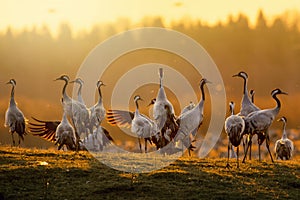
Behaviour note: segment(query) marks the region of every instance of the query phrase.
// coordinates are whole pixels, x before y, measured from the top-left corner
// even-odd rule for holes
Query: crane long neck
[[[139,109],[138,100],[135,101],[136,109],[135,114],[138,115],[139,113]]]
[[[80,95],[81,97],[82,91],[81,93],[82,89],[82,84],[80,84],[78,90],[77,94],[79,98]]]
[[[232,105],[230,105],[230,109],[231,115],[234,115],[234,106]]]
[[[65,80],[64,79],[65,83],[62,91],[63,99],[70,99],[66,92],[66,88],[68,84],[68,82],[69,81]]]
[[[243,94],[248,96],[248,89],[247,91],[248,83],[248,79],[244,77],[243,76],[244,81],[244,85]]]
[[[202,99],[201,97],[202,101],[205,101],[205,96],[204,87],[205,83],[203,82],[200,86],[201,93],[202,95]]]
[[[286,122],[283,122],[283,132],[282,139],[286,139],[287,138],[286,129]]]
[[[14,97],[15,90],[15,86],[13,84],[11,92],[10,105],[16,105]]]
[[[200,88],[202,96],[200,101],[199,102],[197,107],[201,109],[203,106],[205,99],[204,84],[206,83],[202,82],[204,83],[201,83]]]
[[[98,89],[99,97],[98,102],[101,103],[102,101],[102,97],[101,86],[99,86]]]
[[[278,113],[281,107],[281,103],[279,99],[277,98],[277,94],[276,94],[272,96],[275,100],[277,104],[277,105],[274,109],[274,111]]]
[[[254,94],[252,94],[251,98],[251,102],[254,103]]]

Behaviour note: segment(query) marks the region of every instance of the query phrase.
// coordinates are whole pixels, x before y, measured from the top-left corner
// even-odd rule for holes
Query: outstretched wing
[[[107,146],[107,145],[112,143],[110,142],[114,142],[113,138],[111,136],[107,130],[103,127],[101,127],[103,132],[106,137],[103,141],[103,146]]]
[[[131,126],[132,119],[134,118],[134,113],[132,112],[120,110],[108,110],[106,114],[107,122],[112,125],[117,125],[121,127],[130,128]]]
[[[30,132],[35,136],[38,136],[43,138],[49,141],[54,142],[55,142],[55,135],[57,127],[60,123],[60,121],[45,121],[37,119],[33,117],[31,118],[36,121],[34,123],[30,122],[28,127]]]

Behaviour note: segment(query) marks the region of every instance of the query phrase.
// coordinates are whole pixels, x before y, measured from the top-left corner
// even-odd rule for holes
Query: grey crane
[[[111,125],[113,126],[118,125],[119,127],[130,128],[131,128],[131,131],[137,135],[140,149],[142,151],[140,138],[144,137],[145,145],[145,152],[147,152],[147,142],[151,143],[150,144],[154,143],[155,144],[157,149],[161,148],[160,143],[161,145],[161,139],[159,135],[159,131],[155,122],[143,114],[138,111],[139,106],[137,101],[141,100],[140,96],[136,95],[134,99],[136,106],[136,110],[135,112],[120,110],[108,110],[106,114],[107,122]],[[135,128],[132,128],[133,122],[134,117],[135,119]],[[136,117],[136,114],[138,114],[138,117]]]
[[[66,92],[66,89],[69,82],[69,78],[67,75],[63,75],[56,79],[57,80],[63,80],[65,83],[62,90],[62,101],[64,109],[68,117],[69,116],[70,117],[75,128],[76,138],[76,144],[77,148],[79,147],[79,143],[81,134],[86,134],[87,130],[86,127],[89,123],[89,112],[86,106],[78,101],[75,100],[69,97]]]
[[[82,89],[84,82],[81,78],[77,77],[79,78],[74,79],[76,80],[70,81],[70,83],[78,83],[79,85],[77,93],[77,100],[84,105],[86,105],[83,99],[82,94]]]
[[[278,100],[277,95],[282,94],[288,95],[284,92],[277,88],[278,89],[274,89],[271,93],[272,98],[276,101],[277,106],[271,109],[266,109],[252,112],[247,116],[245,118],[245,123],[247,129],[249,129],[244,131],[249,134],[249,139],[245,153],[243,160],[244,164],[245,160],[249,146],[251,145],[253,135],[257,133],[261,133],[262,134],[258,134],[258,139],[259,147],[258,145],[259,155],[259,160],[261,160],[260,153],[260,147],[264,140],[265,138],[266,142],[266,147],[269,153],[272,162],[274,162],[269,148],[270,143],[269,136],[269,128],[273,122],[275,118],[279,112],[281,107],[281,103],[279,99]],[[262,138],[259,136],[263,136]]]
[[[75,131],[73,127],[70,123],[67,118],[66,111],[65,112],[64,110],[62,119],[61,121],[57,127],[55,133],[55,145],[58,145],[58,150],[60,150],[64,145],[66,146],[68,150],[75,150],[76,145],[75,144],[75,139],[76,141],[75,135]]]
[[[143,99],[138,95],[137,94],[134,98],[135,106],[136,104],[136,109],[134,114],[134,118],[132,119],[131,126],[131,131],[137,135],[139,141],[140,147],[141,148],[140,138],[149,138],[153,136],[156,136],[159,132],[159,130],[156,123],[144,115],[141,115],[139,111],[139,108],[138,101]]]
[[[106,86],[105,85],[102,81],[98,80],[96,85],[98,90],[99,97],[97,103],[90,108],[89,107],[90,113],[90,123],[92,128],[97,128],[101,123],[105,117],[106,111],[103,105],[103,101],[101,89],[102,86]]]
[[[275,157],[276,159],[280,158],[282,160],[287,160],[291,159],[293,150],[294,150],[294,146],[293,141],[288,138],[287,136],[286,127],[287,121],[286,117],[282,116],[278,121],[282,121],[283,123],[283,130],[281,139],[277,140],[275,143],[275,149],[274,147],[275,153]]]
[[[161,68],[159,68],[159,72],[160,86],[156,99],[156,100],[153,106],[153,117],[157,125],[159,130],[162,130],[163,126],[164,128],[165,123],[167,120],[167,115],[166,111],[165,106],[168,106],[171,112],[171,114],[173,114],[175,115],[173,106],[169,100],[168,100],[164,89],[163,82],[163,69]]]
[[[250,95],[249,97],[248,88],[248,76],[246,72],[242,71],[237,74],[233,75],[233,77],[238,77],[242,78],[244,82],[243,85],[243,96],[241,102],[241,106],[240,113],[237,114],[243,116],[245,117],[252,112],[261,110],[260,109],[260,108],[255,105],[254,102],[254,90],[250,91]],[[246,138],[244,141],[243,139],[244,154],[246,150],[245,145],[245,143],[248,147],[248,135],[250,134],[245,132],[244,134],[246,137]],[[249,157],[250,161],[251,160],[252,144],[250,144]],[[246,128],[245,130],[247,130],[247,127]],[[245,125],[247,126],[247,124]]]
[[[15,92],[16,82],[14,79],[10,79],[10,81],[6,83],[9,84],[13,85],[12,86],[10,99],[8,109],[6,110],[5,117],[5,127],[9,127],[9,130],[12,136],[13,147],[14,146],[15,146],[14,134],[15,132],[17,133],[19,137],[19,141],[18,144],[20,145],[22,139],[24,142],[24,136],[26,135],[25,124],[25,119],[24,115],[20,109],[17,106],[14,96]]]
[[[187,149],[189,147],[191,142],[190,143],[189,136],[191,132],[194,138],[197,132],[197,131],[202,123],[203,119],[203,111],[205,99],[204,85],[207,83],[211,83],[205,78],[203,78],[200,82],[199,87],[200,85],[200,89],[202,96],[198,104],[192,109],[191,110],[184,113],[178,117],[177,122],[179,129],[175,137],[175,141],[182,140],[183,144]]]
[[[234,114],[234,106],[235,106],[234,102],[230,102],[230,108],[231,114],[230,116],[226,118],[224,127],[228,137],[228,156],[227,163],[226,167],[230,167],[229,162],[229,153],[233,146],[237,148],[237,168],[239,168],[239,147],[245,127],[245,123],[242,117]]]

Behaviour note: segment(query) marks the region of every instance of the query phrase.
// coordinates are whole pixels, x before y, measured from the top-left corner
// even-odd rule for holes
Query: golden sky
[[[15,29],[22,29],[25,27],[30,29],[34,26],[40,28],[47,25],[54,34],[58,27],[63,22],[69,23],[74,30],[88,29],[96,23],[107,22],[113,22],[120,18],[124,17],[130,19],[133,23],[137,22],[145,16],[161,16],[164,20],[167,23],[173,20],[180,19],[184,17],[188,17],[192,19],[200,19],[210,24],[214,24],[218,21],[226,21],[229,14],[236,15],[242,12],[250,18],[250,23],[254,22],[259,9],[263,9],[266,16],[271,18],[280,14],[288,10],[300,10],[300,1],[298,0],[244,0],[152,0],[62,0],[28,0],[24,1],[14,0],[0,0],[1,4],[0,9],[0,30],[4,30],[9,26]]]

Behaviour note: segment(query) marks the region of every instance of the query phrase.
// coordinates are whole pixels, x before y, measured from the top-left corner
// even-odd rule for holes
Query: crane
[[[248,149],[252,142],[252,138],[255,133],[260,133],[262,134],[258,134],[259,152],[259,160],[261,160],[260,153],[260,147],[264,140],[265,138],[266,142],[266,147],[269,153],[272,162],[274,162],[269,148],[270,141],[269,138],[269,128],[273,122],[275,118],[279,112],[281,107],[281,103],[277,96],[277,95],[282,94],[288,95],[284,92],[277,88],[271,92],[272,99],[273,98],[276,102],[276,107],[270,109],[266,109],[252,112],[247,116],[245,118],[245,126],[246,124],[245,132],[250,134],[248,135],[249,139],[245,153],[242,163],[243,162],[244,164]]]
[[[197,131],[202,123],[203,119],[203,113],[205,98],[204,85],[207,83],[211,83],[205,78],[201,79],[201,80],[199,85],[202,96],[200,100],[196,106],[192,109],[180,115],[176,121],[179,127],[178,131],[175,137],[175,141],[181,140],[182,141],[184,146],[187,148],[189,147],[191,142],[188,138],[190,133],[195,137]]]
[[[282,160],[287,160],[291,159],[293,150],[294,150],[294,146],[293,141],[288,138],[287,136],[286,127],[287,121],[286,117],[282,116],[278,121],[282,121],[283,123],[283,130],[281,139],[277,140],[275,144],[275,157],[276,159],[280,158]]]
[[[75,100],[69,97],[66,92],[66,89],[69,82],[69,77],[66,75],[62,75],[58,78],[54,80],[58,81],[56,80],[61,80],[65,82],[65,83],[62,90],[62,102],[64,109],[66,113],[71,119],[75,129],[76,140],[76,144],[77,148],[79,147],[79,143],[81,134],[86,134],[87,132],[87,128],[86,128],[89,123],[89,112],[86,106],[78,101]]]
[[[230,105],[230,110],[231,114],[230,116],[226,118],[224,127],[228,137],[228,156],[227,163],[226,167],[230,167],[229,162],[229,153],[233,146],[237,148],[237,168],[239,168],[239,147],[245,127],[245,123],[242,117],[234,114],[234,106],[235,106],[234,102],[230,102],[229,107]]]
[[[24,136],[27,134],[25,128],[25,119],[24,115],[20,109],[18,107],[14,97],[15,91],[16,83],[15,79],[10,79],[10,81],[6,83],[9,84],[13,85],[12,86],[10,99],[8,109],[6,110],[5,117],[5,127],[9,127],[9,131],[11,134],[12,138],[13,146],[15,146],[14,134],[16,131],[17,135],[18,133],[19,139],[18,143],[19,147],[22,139],[24,142]]]

